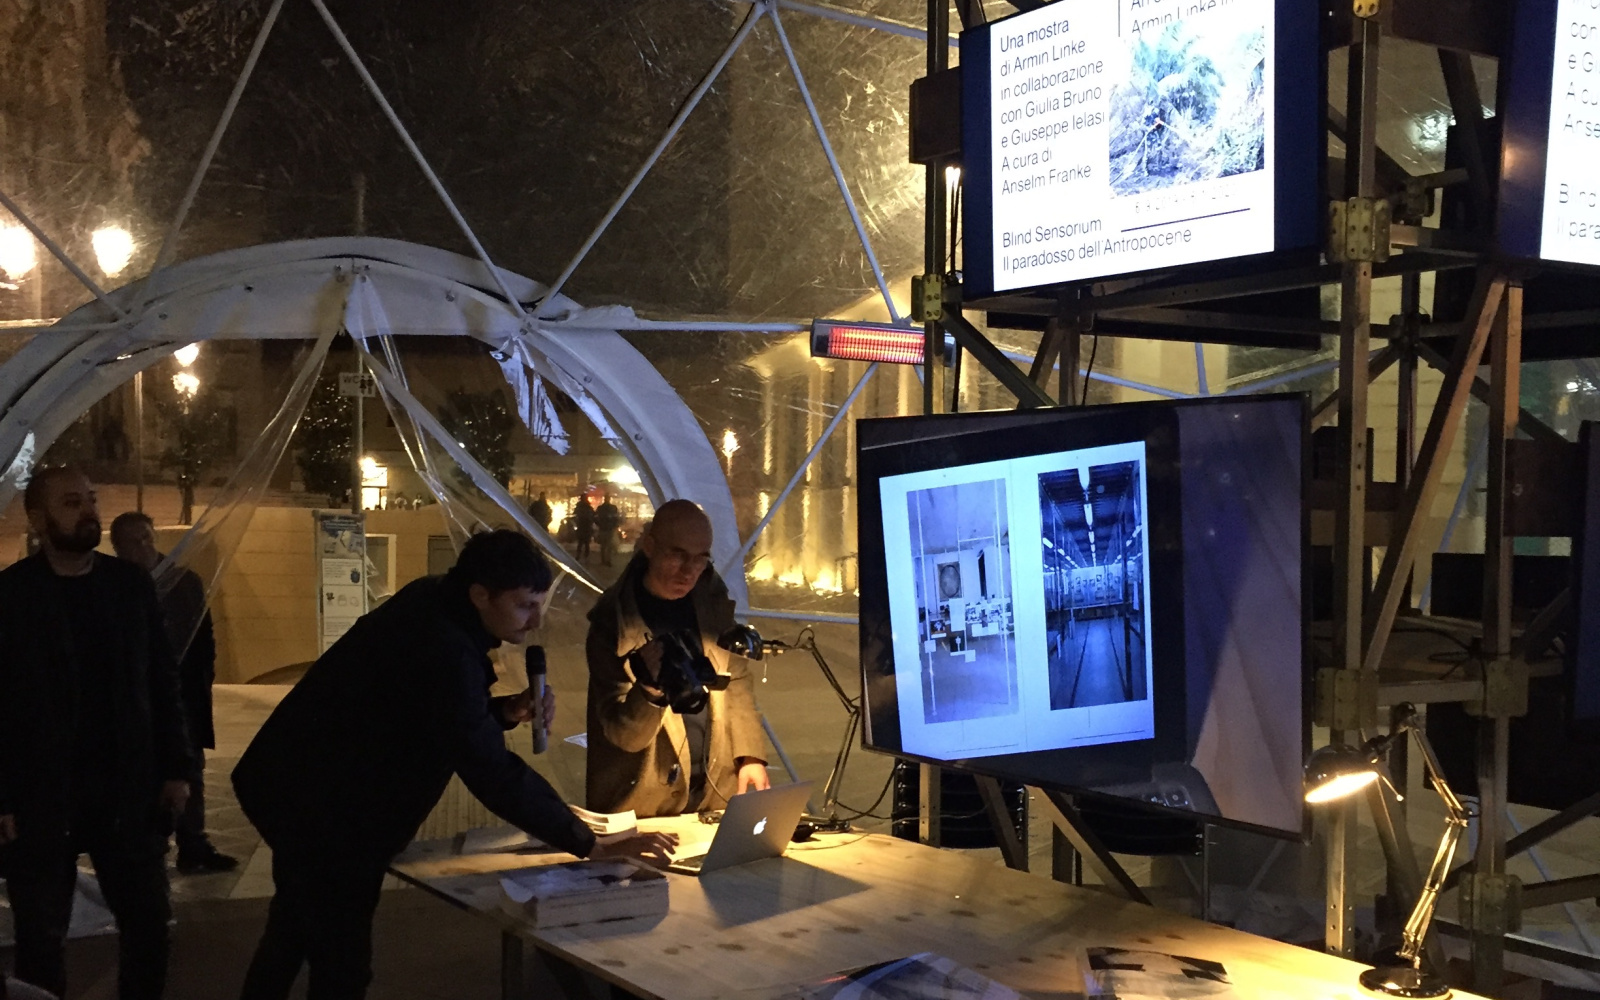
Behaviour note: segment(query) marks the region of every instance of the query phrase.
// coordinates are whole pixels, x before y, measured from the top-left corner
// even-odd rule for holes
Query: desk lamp
[[[1358,747],[1328,746],[1313,753],[1305,768],[1305,801],[1314,804],[1345,798],[1381,779],[1388,781],[1383,761],[1389,749],[1409,733],[1414,737],[1422,758],[1426,780],[1443,800],[1446,813],[1446,828],[1413,911],[1405,924],[1399,956],[1410,965],[1380,966],[1360,974],[1361,986],[1376,993],[1414,1000],[1449,996],[1449,986],[1435,971],[1423,969],[1424,942],[1443,885],[1461,837],[1471,815],[1446,783],[1435,752],[1418,723],[1414,705],[1398,705],[1390,734],[1372,739]]]
[[[815,822],[817,829],[827,831],[844,831],[849,829],[849,821],[837,815],[838,796],[844,773],[860,724],[860,701],[847,693],[816,645],[814,632],[807,626],[793,644],[762,637],[755,628],[746,624],[737,624],[718,636],[718,645],[729,652],[753,661],[763,660],[767,653],[780,653],[791,650],[803,650],[810,653],[846,711],[848,720],[846,730],[831,771],[823,790],[823,817],[806,817],[806,822]]]

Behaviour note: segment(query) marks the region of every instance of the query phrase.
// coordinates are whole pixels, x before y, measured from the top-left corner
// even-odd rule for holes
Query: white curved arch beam
[[[740,545],[731,494],[715,452],[692,412],[651,363],[615,331],[592,329],[548,333],[519,319],[481,262],[446,251],[383,239],[341,238],[252,247],[186,262],[108,294],[135,318],[119,328],[92,333],[70,332],[76,324],[100,321],[98,305],[90,316],[80,309],[39,335],[0,370],[0,468],[10,464],[31,430],[39,453],[95,402],[181,345],[209,339],[304,339],[342,321],[352,282],[369,281],[384,303],[395,335],[467,335],[500,349],[521,346],[540,374],[589,394],[612,420],[625,455],[639,470],[654,504],[680,496],[701,503],[713,522],[715,563],[724,565]],[[527,302],[542,297],[542,285],[501,269],[504,285]],[[742,565],[727,579],[737,601],[746,600]],[[552,304],[565,314],[579,310],[577,304],[559,295]],[[0,483],[0,507],[9,502],[15,487]]]

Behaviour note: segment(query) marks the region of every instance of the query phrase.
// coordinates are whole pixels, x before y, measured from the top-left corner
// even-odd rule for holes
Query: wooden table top
[[[793,845],[786,856],[702,876],[670,875],[670,912],[663,918],[531,931],[501,908],[497,872],[570,860],[566,854],[459,854],[458,840],[416,843],[394,862],[394,873],[637,995],[661,1000],[778,997],[824,976],[925,951],[937,952],[1039,1000],[1084,996],[1087,947],[1110,947],[1152,951],[1222,962],[1240,1000],[1361,1000],[1357,976],[1363,965],[1207,923],[969,857],[882,835],[820,835],[814,843]],[[708,842],[714,830],[692,817],[643,821],[642,828],[679,832],[683,849]]]

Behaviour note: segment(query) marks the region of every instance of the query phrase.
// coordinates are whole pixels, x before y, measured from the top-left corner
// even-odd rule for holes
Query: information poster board
[[[1510,77],[1504,114],[1504,137],[1499,228],[1501,246],[1516,256],[1576,264],[1600,265],[1600,174],[1595,167],[1600,154],[1600,0],[1526,0],[1518,6],[1507,67]]]
[[[367,610],[365,518],[361,513],[315,510],[316,570],[319,583],[318,598],[319,650],[325,653]]]
[[[1321,90],[1310,73],[1281,72],[1290,53],[1316,54],[1313,4],[1285,14],[1280,0],[1065,0],[962,34],[965,270],[973,296],[1261,254],[1315,241],[1316,127],[1308,124]]]

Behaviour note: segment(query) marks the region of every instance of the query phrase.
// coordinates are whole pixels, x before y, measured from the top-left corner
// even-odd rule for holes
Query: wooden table
[[[1150,950],[1223,962],[1239,1000],[1358,1000],[1366,996],[1357,985],[1358,964],[997,866],[991,862],[882,835],[821,835],[814,844],[794,845],[787,856],[703,876],[670,876],[670,913],[661,918],[532,931],[501,909],[497,872],[571,859],[564,855],[494,854],[460,855],[451,841],[419,842],[394,862],[394,874],[501,927],[504,944],[504,991],[508,1000],[522,988],[524,943],[635,995],[660,1000],[706,1000],[719,997],[773,998],[837,972],[927,951],[936,951],[1036,999],[1083,997],[1087,948],[1102,946]],[[713,829],[692,817],[643,822],[641,827],[679,832],[685,847],[709,840]]]

